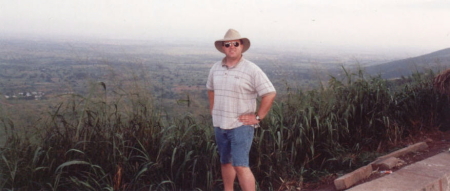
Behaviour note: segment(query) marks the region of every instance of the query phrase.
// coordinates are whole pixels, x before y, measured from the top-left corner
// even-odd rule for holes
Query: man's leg
[[[234,183],[236,176],[236,172],[234,168],[231,163],[226,163],[228,164],[223,164],[221,165],[221,169],[224,186],[224,190],[227,191],[232,191],[234,188]]]
[[[215,137],[220,157],[222,177],[225,191],[232,191],[234,188],[234,182],[236,178],[236,172],[234,168],[231,163],[232,159],[231,158],[231,144],[229,139],[228,138],[228,134],[229,130],[223,130],[218,127],[215,127]]]
[[[235,171],[239,181],[240,186],[243,191],[255,191],[255,179],[253,174],[249,166],[249,154],[251,147],[254,135],[254,126],[240,126],[240,127],[233,129],[233,135],[231,138],[231,151],[232,159]]]
[[[248,167],[236,166],[238,167],[234,167],[234,168],[236,171],[240,186],[243,191],[255,191],[256,187],[255,186],[255,179],[253,174],[250,168]]]

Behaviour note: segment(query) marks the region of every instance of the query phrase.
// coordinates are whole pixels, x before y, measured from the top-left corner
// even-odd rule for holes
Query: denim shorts
[[[220,159],[221,164],[225,164],[232,163],[233,166],[240,166],[249,167],[249,154],[251,147],[254,135],[254,126],[243,125],[234,129],[220,129],[219,127],[215,127],[215,137],[218,148]]]

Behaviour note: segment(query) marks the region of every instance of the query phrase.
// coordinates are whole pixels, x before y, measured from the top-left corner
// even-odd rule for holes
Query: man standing
[[[222,176],[225,190],[233,190],[234,181],[237,175],[242,191],[255,190],[255,179],[253,174],[249,167],[249,154],[254,134],[254,128],[259,127],[259,123],[268,113],[276,95],[276,91],[273,85],[264,72],[255,64],[244,58],[242,54],[249,49],[250,45],[249,39],[241,37],[239,33],[233,29],[229,29],[223,39],[215,41],[215,46],[217,50],[225,54],[225,58],[213,65],[210,71],[207,82],[208,97],[215,131],[215,136],[220,157]],[[259,108],[257,108],[257,96],[262,97]]]

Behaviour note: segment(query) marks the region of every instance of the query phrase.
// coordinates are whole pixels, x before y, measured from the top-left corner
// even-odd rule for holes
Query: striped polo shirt
[[[245,114],[255,113],[257,108],[257,104],[256,100],[258,96],[262,96],[276,91],[273,85],[264,72],[255,64],[244,58],[242,58],[234,67],[228,68],[223,62],[225,59],[214,64],[211,69],[208,78],[206,86],[208,90],[214,91],[214,104],[212,112],[213,124],[214,127],[219,127],[222,129],[232,129],[244,125],[238,119],[239,116]]]

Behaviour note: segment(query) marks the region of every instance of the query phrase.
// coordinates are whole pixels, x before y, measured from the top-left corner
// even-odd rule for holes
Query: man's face
[[[223,44],[222,48],[226,56],[226,57],[231,58],[240,58],[241,54],[242,54],[243,46],[240,40],[234,40],[232,41],[227,41],[223,42]]]

